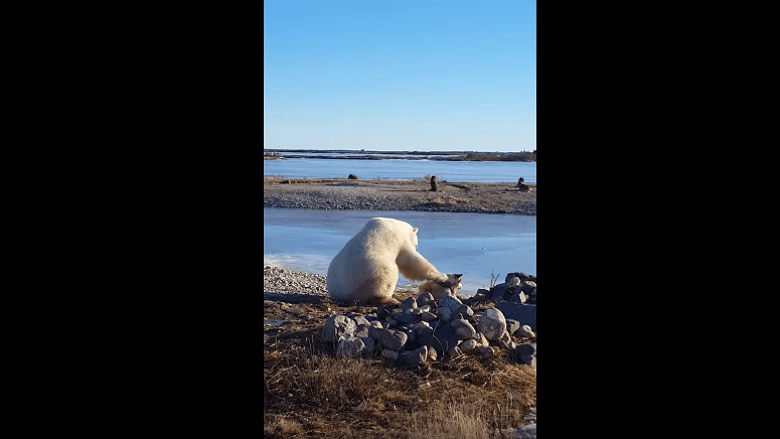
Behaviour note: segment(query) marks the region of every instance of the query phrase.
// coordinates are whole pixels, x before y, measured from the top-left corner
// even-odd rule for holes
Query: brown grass
[[[526,365],[516,364],[502,355],[494,359],[468,355],[440,360],[420,368],[410,369],[399,368],[375,356],[361,359],[335,358],[333,345],[321,341],[317,327],[296,337],[264,337],[264,429],[268,437],[290,437],[377,438],[483,438],[500,437],[500,430],[522,426],[524,410],[536,402],[536,370]]]

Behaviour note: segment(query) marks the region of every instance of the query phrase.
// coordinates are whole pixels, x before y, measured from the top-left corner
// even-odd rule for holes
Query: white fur
[[[416,251],[418,244],[417,233],[418,229],[403,221],[387,218],[376,217],[371,219],[358,234],[351,238],[330,263],[327,278],[329,295],[336,300],[355,300],[365,303],[377,301],[393,301],[392,296],[395,290],[399,272],[409,280],[446,280],[446,276],[438,271],[435,267]]]

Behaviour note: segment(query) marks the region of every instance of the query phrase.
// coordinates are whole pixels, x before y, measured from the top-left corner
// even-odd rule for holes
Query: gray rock
[[[422,294],[417,297],[417,306],[423,306],[434,302],[434,298],[432,294],[429,292],[427,292]]]
[[[424,312],[421,316],[422,320],[428,322],[436,320],[436,315],[430,312]]]
[[[436,350],[439,357],[443,357],[446,352],[452,347],[457,346],[460,340],[458,336],[455,332],[450,323],[440,323],[434,330],[433,337],[430,346]]]
[[[407,340],[406,342],[407,344],[415,342],[417,338],[416,331],[410,328],[407,328],[403,329],[399,329],[407,335]]]
[[[370,324],[369,320],[365,317],[361,315],[350,316],[355,321],[358,326],[365,325],[367,325],[366,326]]]
[[[504,315],[498,308],[489,308],[484,310],[478,326],[478,331],[482,333],[488,340],[498,340],[506,330],[506,323]]]
[[[451,325],[456,334],[458,335],[459,339],[464,340],[472,338],[476,335],[476,330],[467,320],[456,319],[451,321]]]
[[[417,307],[417,303],[414,297],[409,297],[401,303],[401,306],[404,311],[409,311]]]
[[[522,282],[522,291],[527,294],[531,294],[534,290],[536,288],[536,284],[535,282],[526,280]]]
[[[505,282],[509,288],[515,287],[521,285],[521,281],[520,278],[515,276],[516,277],[508,278]]]
[[[391,361],[395,361],[399,358],[399,353],[396,351],[388,349],[384,349],[381,351],[382,357],[383,357]]]
[[[471,307],[468,306],[464,304],[457,309],[456,314],[461,314],[459,315],[463,318],[469,318],[473,316],[474,316],[474,312]]]
[[[407,324],[412,323],[420,321],[421,315],[416,315],[410,312],[411,311],[407,311],[402,313],[396,314],[394,317],[396,321],[400,324]]]
[[[515,335],[515,332],[521,327],[520,322],[514,319],[509,318],[505,318],[507,326],[507,332],[511,335]]]
[[[413,324],[411,328],[415,330],[415,331],[421,328],[426,327],[430,328],[430,326],[427,322],[423,321],[422,321],[414,324]]]
[[[366,351],[370,351],[374,349],[376,343],[373,338],[369,337],[360,337],[360,339],[364,342],[365,348]]]
[[[513,294],[512,294],[508,300],[509,302],[518,303],[524,303],[527,301],[528,297],[526,294],[521,291],[517,291]]]
[[[490,291],[485,289],[478,289],[474,297],[479,299],[484,298],[486,298],[490,296]]]
[[[517,277],[522,281],[526,280],[530,280],[535,281],[536,279],[535,277],[521,272],[515,272],[511,273],[508,273],[505,279],[505,283],[506,282],[513,277]]]
[[[455,358],[460,356],[463,355],[463,351],[457,346],[453,346],[447,351],[448,356]]]
[[[376,312],[377,319],[382,320],[386,318],[386,317],[390,315],[390,311],[383,306],[381,306],[381,305],[377,307]]]
[[[417,340],[416,338],[417,344],[424,345],[431,345],[433,341],[434,328],[431,328],[430,326],[421,327],[416,329]]]
[[[535,354],[535,346],[532,344],[528,343],[524,343],[519,345],[518,345],[515,350],[515,354],[519,357],[525,355],[531,355]]]
[[[382,322],[381,322],[378,320],[374,320],[370,322],[369,325],[371,327],[383,328]]]
[[[425,312],[431,311],[431,306],[430,304],[426,304],[426,305],[421,306],[415,309],[419,309]]]
[[[478,346],[478,347],[487,346],[489,345],[489,342],[481,332],[477,332],[477,333],[473,339],[477,342]]]
[[[451,313],[455,313],[461,305],[463,305],[461,301],[457,297],[453,296],[445,296],[440,300],[439,305],[439,309],[444,308],[449,309]]]
[[[427,360],[428,356],[428,346],[423,346],[411,351],[404,351],[400,352],[399,357],[400,362],[405,365],[410,366],[416,366],[422,364]]]
[[[505,294],[507,291],[507,287],[506,283],[502,283],[497,285],[492,289],[490,299],[496,302],[505,300]]]
[[[462,351],[465,352],[470,352],[477,348],[478,347],[478,343],[477,341],[473,339],[469,339],[464,341],[459,345]]]
[[[439,319],[444,322],[449,322],[452,318],[452,313],[450,309],[446,307],[441,307],[437,309]],[[446,297],[450,297],[452,296],[448,296]]]
[[[380,335],[378,339],[379,344],[389,349],[397,351],[401,350],[404,346],[408,339],[407,334],[401,331],[397,330],[389,329],[385,329]]]
[[[336,354],[337,357],[342,356],[353,358],[357,358],[366,350],[366,346],[364,342],[361,338],[355,337],[347,337],[340,340],[337,347]]]
[[[351,337],[354,336],[355,331],[357,328],[355,321],[343,315],[337,315],[328,318],[324,324],[322,339],[325,341],[330,343],[337,342],[343,338]]]
[[[534,333],[529,325],[523,325],[518,329],[517,333],[517,337],[525,337],[534,338],[535,334]]]
[[[500,303],[496,303],[496,308],[500,310],[504,314],[505,318],[511,318],[517,320],[522,324],[529,325],[532,329],[536,329],[536,304],[523,304],[507,302],[502,302]]]
[[[367,325],[362,325],[358,325],[354,333],[355,338],[356,337],[369,337],[369,329],[370,325],[366,324]]]
[[[479,349],[479,353],[486,356],[493,356],[495,353],[494,348],[491,346],[484,346],[480,348]]]
[[[415,308],[411,310],[411,313],[416,316],[421,316],[424,312],[428,311],[427,309],[419,308]]]

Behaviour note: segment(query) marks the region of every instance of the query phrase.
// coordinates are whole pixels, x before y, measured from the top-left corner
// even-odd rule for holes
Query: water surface
[[[536,275],[536,216],[521,215],[448,212],[386,211],[331,211],[298,209],[264,208],[264,265],[276,265],[284,268],[326,275],[331,260],[351,238],[373,217],[389,217],[405,221],[418,228],[418,252],[444,273],[462,273],[463,289],[458,292],[469,297],[479,288],[488,288],[492,272],[500,277],[498,283],[504,282],[506,273],[518,271]],[[399,274],[399,286],[417,286],[420,282],[411,282]]]
[[[455,182],[509,182],[516,183],[521,176],[526,183],[536,183],[536,162],[458,161],[416,160],[390,159],[382,160],[297,158],[281,160],[264,160],[264,175],[297,179],[302,178],[347,178],[349,174],[355,174],[361,179],[394,179],[407,180],[435,175],[440,180]]]

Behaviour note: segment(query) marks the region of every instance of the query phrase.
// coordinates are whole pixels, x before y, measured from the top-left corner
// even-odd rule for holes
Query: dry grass
[[[303,331],[290,336],[264,337],[264,424],[267,437],[400,438],[484,438],[501,437],[499,431],[523,425],[525,408],[536,403],[536,370],[529,366],[517,364],[503,356],[488,358],[466,355],[456,358],[446,358],[417,369],[403,369],[376,357],[359,359],[335,358],[333,346],[320,340],[318,327]]]

